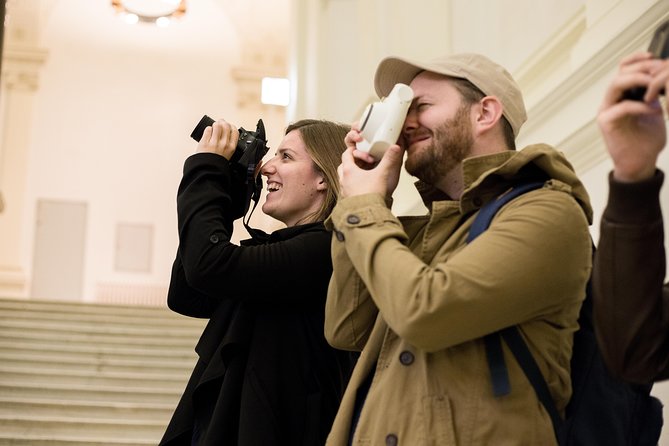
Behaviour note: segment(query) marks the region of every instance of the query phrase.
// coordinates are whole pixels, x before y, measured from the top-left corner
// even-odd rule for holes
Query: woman
[[[196,347],[199,359],[161,443],[165,445],[241,445],[323,445],[328,433],[352,367],[350,354],[332,349],[323,337],[324,305],[332,266],[329,252],[331,236],[322,223],[333,207],[338,196],[337,167],[341,160],[347,127],[326,121],[303,120],[289,126],[275,156],[262,166],[261,173],[266,177],[268,194],[261,210],[285,224],[286,228],[275,231],[264,240],[251,239],[238,246],[231,243],[235,191],[243,186],[236,185],[228,161],[236,149],[238,129],[220,119],[205,130],[194,155],[186,160],[177,200],[180,245],[173,269],[167,304],[172,310],[185,315],[210,319]]]

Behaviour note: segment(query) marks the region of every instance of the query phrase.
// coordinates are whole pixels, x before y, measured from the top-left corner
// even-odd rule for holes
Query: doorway
[[[78,301],[82,300],[87,204],[82,202],[78,202],[47,200],[38,200],[37,207],[35,240],[32,277],[31,297],[37,299],[62,300],[71,300]]]

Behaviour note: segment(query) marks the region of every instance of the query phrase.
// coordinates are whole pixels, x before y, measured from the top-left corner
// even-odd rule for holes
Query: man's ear
[[[475,125],[478,133],[484,133],[495,127],[502,117],[503,113],[503,108],[501,102],[494,96],[486,96],[479,101],[475,118]]]

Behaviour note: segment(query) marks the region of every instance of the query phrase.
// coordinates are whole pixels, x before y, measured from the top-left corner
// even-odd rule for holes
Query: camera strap
[[[247,173],[247,189],[244,214],[242,221],[245,228],[253,240],[259,243],[264,243],[269,239],[269,235],[263,231],[252,227],[249,225],[251,216],[258,204],[262,187],[262,180],[259,174],[254,180],[255,164],[250,164]],[[253,205],[250,212],[247,214],[251,201],[253,201]]]
[[[250,218],[258,203],[258,201],[254,199],[254,204],[246,220],[242,219],[243,224],[245,228],[253,240],[259,243],[263,244],[268,241],[270,236],[265,232],[259,229],[254,228],[249,225]]]

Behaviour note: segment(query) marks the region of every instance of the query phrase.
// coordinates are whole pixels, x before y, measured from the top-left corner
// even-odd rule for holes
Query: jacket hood
[[[464,190],[460,201],[463,212],[479,207],[471,203],[486,202],[497,196],[510,186],[521,181],[542,180],[559,183],[577,200],[590,224],[593,220],[593,212],[588,194],[584,186],[577,176],[571,164],[561,152],[546,144],[534,144],[517,151],[506,151],[488,155],[484,155],[465,159],[463,163]],[[450,199],[446,194],[432,186],[420,181],[415,184],[428,209],[433,201]]]

